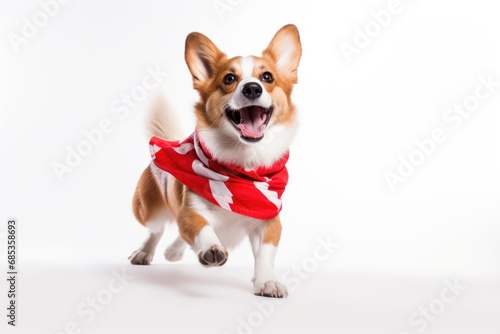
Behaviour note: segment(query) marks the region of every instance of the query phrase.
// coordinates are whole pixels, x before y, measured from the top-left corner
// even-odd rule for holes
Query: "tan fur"
[[[186,194],[190,190],[177,180],[172,178],[173,185],[170,191],[164,195],[167,199],[167,206],[173,217],[177,217],[180,213],[184,205]]]
[[[143,225],[161,209],[166,208],[171,215],[176,218],[181,236],[185,241],[192,245],[197,234],[207,223],[201,216],[197,215],[195,211],[190,208],[188,202],[188,197],[189,189],[177,180],[172,178],[174,184],[169,193],[162,194],[159,186],[149,167],[145,169],[140,178],[133,198],[133,211],[137,220]]]
[[[192,209],[185,205],[183,211],[182,209],[177,219],[179,228],[179,232],[181,236],[188,244],[193,245],[196,237],[203,227],[209,224],[208,223],[205,218]]]
[[[281,235],[282,227],[279,216],[267,221],[265,224],[265,226],[262,239],[264,244],[271,244],[275,246],[278,246],[280,239]]]
[[[136,218],[142,225],[146,225],[149,219],[158,211],[165,206],[164,198],[149,167],[148,166],[143,172],[138,182],[133,198],[132,204],[133,208],[133,212]]]

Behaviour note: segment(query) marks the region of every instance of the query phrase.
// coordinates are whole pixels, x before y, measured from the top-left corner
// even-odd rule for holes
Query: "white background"
[[[340,327],[347,333],[376,333],[359,314],[372,315],[373,309],[401,310],[399,297],[417,290],[421,299],[404,298],[406,310],[376,327],[383,333],[416,332],[405,320],[411,313],[438,296],[444,277],[468,279],[483,288],[500,276],[500,179],[499,120],[500,85],[455,129],[442,118],[448,109],[474,95],[480,76],[500,82],[500,48],[498,10],[490,1],[400,1],[399,12],[348,61],[340,47],[343,42],[353,45],[358,31],[375,22],[371,12],[386,9],[391,1],[235,1],[221,16],[213,6],[219,1],[73,1],[61,6],[47,24],[15,52],[7,36],[21,33],[24,18],[30,19],[42,10],[37,0],[15,5],[2,0],[0,12],[0,45],[1,219],[16,217],[19,222],[19,261],[25,267],[24,286],[20,283],[22,324],[54,333],[73,317],[75,305],[106,285],[112,269],[127,265],[127,257],[142,241],[147,231],[135,222],[130,205],[137,179],[150,160],[144,119],[157,91],[153,91],[124,118],[113,112],[113,103],[142,83],[149,67],[168,72],[161,83],[182,121],[186,135],[195,126],[191,108],[197,97],[184,58],[184,39],[189,32],[200,31],[212,39],[228,56],[260,54],[279,27],[291,22],[298,26],[304,50],[293,98],[300,112],[300,129],[291,149],[290,182],[284,197],[283,234],[277,258],[278,272],[283,272],[312,255],[319,238],[329,238],[341,244],[334,254],[315,269],[318,284],[305,282],[294,303],[281,310],[282,319],[295,318],[293,305],[322,305],[318,297],[308,300],[307,285],[318,288],[324,296],[346,284],[359,293],[358,279],[367,284],[376,274],[382,287],[371,308],[365,306],[370,297],[348,295],[329,305],[334,310],[351,305],[343,319],[354,319],[340,326],[304,319],[302,330],[311,329],[314,321],[317,333]],[[407,158],[417,149],[415,141],[429,138],[436,128],[444,129],[447,138],[392,192],[383,174],[397,171],[400,156]],[[53,162],[65,162],[68,146],[74,149],[85,138],[83,132],[96,128],[106,117],[113,121],[113,129],[72,172],[58,179],[53,170]],[[250,280],[252,268],[252,254],[246,242],[231,253],[227,265],[219,269],[243,287],[239,293],[251,309]],[[164,309],[167,313],[182,304],[185,317],[218,314],[210,305],[228,306],[216,298],[207,305],[208,313],[187,311],[207,300],[181,294],[177,302]],[[461,304],[485,307],[479,314],[492,314],[493,301],[498,316],[499,289],[470,293],[476,304]],[[109,305],[110,312],[83,332],[97,332],[119,327],[112,315],[124,321],[117,302]],[[175,237],[176,228],[167,229],[151,268],[151,275],[169,265],[181,274],[183,265],[164,263],[163,248]],[[182,262],[201,290],[206,282],[190,250]],[[458,334],[460,320],[466,318],[454,304],[456,314],[447,311],[438,324]],[[51,312],[35,292],[51,289],[60,299],[48,304],[69,314]],[[471,322],[470,328],[482,328],[482,333],[497,333],[491,317]],[[80,264],[89,273],[98,272],[102,281],[77,280]],[[284,329],[278,315],[258,329],[262,332]],[[45,268],[51,268],[62,277],[59,285],[43,275]],[[197,332],[189,321],[174,328],[180,333]],[[231,316],[227,326],[214,327],[213,332],[229,332],[236,318]],[[392,287],[401,275],[406,275],[408,288]],[[135,284],[136,297],[152,288]],[[216,285],[219,275],[211,270],[206,278]],[[243,302],[226,292],[219,292],[236,304]],[[81,294],[67,297],[62,285]],[[420,277],[426,277],[429,289],[422,288]],[[176,286],[175,278],[164,283]],[[141,267],[141,277],[149,277]],[[151,290],[152,298],[161,292]],[[428,332],[439,330],[436,324]],[[4,223],[0,231],[5,238]]]

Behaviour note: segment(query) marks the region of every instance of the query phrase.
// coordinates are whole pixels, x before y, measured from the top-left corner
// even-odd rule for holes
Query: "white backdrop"
[[[277,1],[76,1],[30,1],[20,3],[0,2],[0,53],[1,219],[16,217],[19,222],[19,254],[21,263],[126,263],[127,256],[142,243],[147,231],[135,222],[130,205],[136,181],[150,160],[144,119],[158,89],[166,92],[183,122],[185,134],[193,129],[192,105],[197,99],[184,58],[184,39],[190,31],[201,31],[230,56],[260,54],[279,27],[291,22],[299,26],[304,52],[293,98],[299,109],[301,126],[293,144],[289,164],[290,182],[284,197],[283,222],[284,230],[276,264],[286,268],[311,255],[320,238],[340,243],[332,259],[320,265],[321,271],[494,276],[500,274],[500,172],[500,117],[500,50],[498,10],[490,1]],[[246,243],[231,253],[226,266],[252,266],[251,250]],[[67,165],[68,152],[80,149],[89,153],[79,161],[73,157],[71,171],[57,176],[53,164]],[[169,228],[160,245],[161,249],[176,236],[175,227]],[[162,250],[158,250],[154,264],[164,264]],[[195,256],[189,251],[183,262],[196,263]],[[107,132],[100,138],[94,130],[100,127]],[[94,134],[94,144],[90,144],[85,134]],[[392,174],[393,186],[387,180],[388,172]],[[0,231],[5,238],[5,223]]]
[[[206,33],[228,56],[259,54],[279,27],[292,21],[299,27],[304,50],[294,99],[300,110],[301,128],[291,150],[290,170],[291,180],[284,199],[284,234],[278,261],[294,261],[318,235],[329,235],[344,246],[330,266],[359,270],[452,270],[470,272],[499,272],[499,160],[498,113],[500,90],[500,43],[496,35],[499,25],[487,1],[459,4],[448,2],[400,2],[400,10],[377,35],[371,11],[380,12],[391,2],[338,3],[327,6],[320,2],[290,2],[252,3],[244,1],[233,7],[221,7],[219,14],[211,2],[186,1],[181,3],[119,1],[93,4],[74,1],[60,6],[59,12],[27,42],[19,45],[17,54],[8,38],[2,38],[2,157],[2,216],[19,218],[22,257],[27,260],[72,261],[121,260],[142,241],[145,232],[134,220],[129,204],[139,175],[149,160],[144,118],[155,91],[146,89],[146,100],[135,90],[148,75],[148,69],[159,72],[158,77],[182,117],[185,134],[193,128],[192,105],[197,98],[183,56],[183,41],[191,30]],[[442,128],[447,136],[414,172],[392,190],[383,173],[398,171],[401,156],[407,160],[418,147],[413,141],[428,139],[436,128]],[[60,183],[53,168],[54,161],[64,164],[70,148],[74,149],[106,118],[112,122],[110,133],[69,173],[62,174]],[[494,92],[455,129],[456,122],[444,122],[446,111],[475,93],[480,76],[497,80]],[[1,13],[3,32],[20,35],[24,17],[31,19],[41,9],[35,0],[18,6],[5,5]],[[358,29],[372,29],[370,43],[351,55],[349,64],[341,45],[363,45]],[[140,99],[127,104],[122,98],[135,92]],[[230,259],[237,263],[248,263],[244,255]]]

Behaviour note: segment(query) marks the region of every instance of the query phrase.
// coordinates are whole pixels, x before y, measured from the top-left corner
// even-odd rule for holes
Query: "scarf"
[[[152,137],[150,141],[150,151],[153,161],[157,167],[173,176],[191,190],[212,203],[230,211],[254,218],[264,220],[276,217],[281,210],[282,206],[281,197],[285,189],[288,179],[288,173],[285,165],[289,156],[288,152],[270,167],[261,167],[251,170],[246,170],[234,164],[222,163],[214,159],[208,150],[198,138],[195,132],[183,141],[167,141],[157,137]]]

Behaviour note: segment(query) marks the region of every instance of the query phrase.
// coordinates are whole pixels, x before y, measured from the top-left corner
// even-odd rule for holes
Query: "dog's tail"
[[[164,93],[158,93],[153,102],[152,106],[147,122],[147,133],[149,137],[156,136],[166,140],[177,140],[182,139],[183,133],[180,122],[176,116],[176,112],[173,112],[167,97]]]

